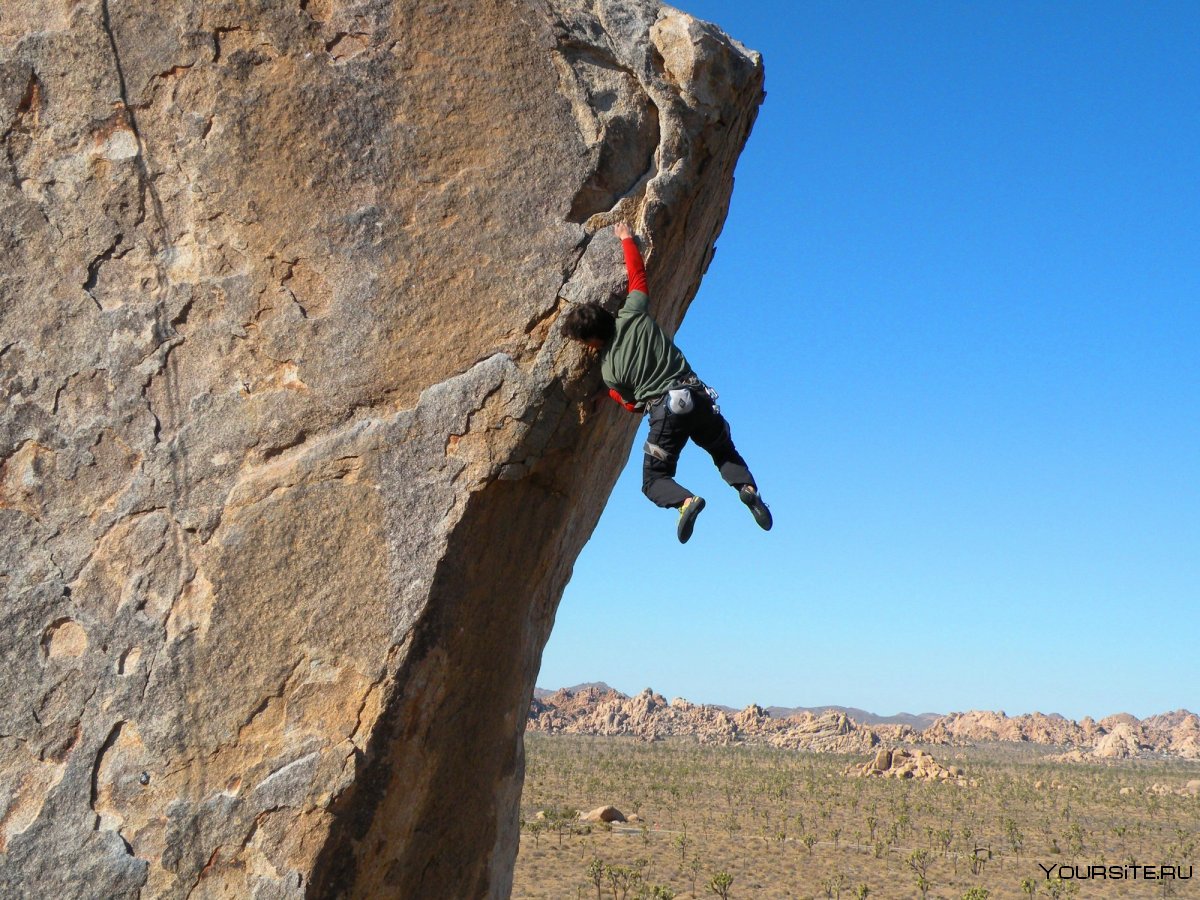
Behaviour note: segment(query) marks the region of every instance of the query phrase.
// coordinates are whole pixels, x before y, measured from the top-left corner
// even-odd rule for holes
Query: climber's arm
[[[615,388],[608,388],[607,394],[611,399],[630,412],[639,413],[642,411],[640,406],[632,401],[626,400],[620,391]]]
[[[628,411],[641,414],[642,410],[636,403],[626,400],[619,390],[602,384],[594,393],[587,398],[587,403],[592,412],[596,412],[608,400],[613,401]]]
[[[643,311],[646,307],[644,298],[648,295],[648,288],[644,264],[640,253],[631,231],[626,223],[622,222],[614,225],[614,233],[621,241],[627,272],[629,296],[639,292],[643,295],[640,305]]]

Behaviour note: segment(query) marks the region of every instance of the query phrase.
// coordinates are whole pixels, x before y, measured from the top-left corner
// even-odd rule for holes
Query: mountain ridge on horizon
[[[1101,717],[1085,716],[1077,720],[1057,712],[1045,713],[1034,711],[1010,716],[1003,710],[987,710],[976,708],[965,710],[954,710],[947,713],[925,712],[918,714],[903,712],[885,716],[864,709],[833,704],[791,707],[777,706],[763,706],[753,703],[748,706],[758,706],[772,718],[787,718],[808,713],[816,715],[832,711],[843,714],[855,722],[866,725],[907,725],[920,733],[939,721],[981,714],[994,715],[1005,719],[1042,718],[1076,724],[1086,722],[1124,721],[1137,723],[1174,717],[1182,718],[1195,714],[1182,707],[1141,718],[1123,711]],[[533,699],[540,700],[564,690],[572,694],[591,689],[603,693],[613,693],[625,698],[631,697],[603,681],[593,681],[554,689],[534,688]],[[697,704],[732,714],[738,712],[740,708],[702,702]],[[648,686],[644,690],[654,692]]]
[[[1200,716],[1183,709],[1141,719],[1123,713],[1097,720],[1087,716],[1078,722],[1057,714],[1032,713],[1009,717],[1006,713],[976,710],[937,716],[920,728],[906,722],[874,723],[852,717],[843,707],[825,707],[819,712],[776,707],[774,714],[754,703],[740,710],[676,699],[670,700],[648,688],[631,698],[603,682],[592,682],[552,692],[538,689],[530,704],[526,731],[599,735],[623,735],[646,740],[684,736],[706,743],[763,743],[778,747],[826,752],[863,752],[882,745],[974,746],[991,743],[1039,745],[1058,749],[1057,761],[1111,760],[1153,756],[1167,756],[1200,761]]]

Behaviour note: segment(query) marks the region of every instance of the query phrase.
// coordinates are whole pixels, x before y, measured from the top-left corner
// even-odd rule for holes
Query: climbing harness
[[[647,411],[661,403],[665,403],[669,412],[676,415],[685,415],[693,411],[695,402],[693,391],[698,390],[704,391],[711,399],[714,414],[720,415],[720,409],[718,402],[719,393],[693,375],[687,379],[670,387],[663,394],[646,404]]]
[[[647,441],[644,446],[644,451],[647,455],[664,462],[668,462],[673,458],[665,449],[658,445]]]

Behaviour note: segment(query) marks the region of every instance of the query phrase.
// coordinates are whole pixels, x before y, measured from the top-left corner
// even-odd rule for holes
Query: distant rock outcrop
[[[1153,750],[1188,759],[1200,760],[1200,716],[1183,709],[1172,712],[1148,717],[1140,722],[1140,742]]]
[[[1076,722],[1057,715],[1031,714],[1008,718],[1003,712],[980,712],[954,713],[941,718],[923,732],[921,738],[922,742],[952,745],[964,745],[991,742],[1021,742],[1068,748],[1059,758],[1065,760],[1130,758],[1145,753],[1163,754],[1189,759],[1200,759],[1200,718],[1185,709],[1140,720],[1124,713],[1106,717],[1098,722],[1089,717]]]
[[[873,759],[861,765],[852,765],[846,770],[846,774],[862,777],[878,777],[935,781],[947,781],[963,784],[968,784],[964,771],[958,766],[943,767],[928,753],[922,749],[888,748],[881,747],[876,753]]]
[[[1109,759],[1126,759],[1136,757],[1143,747],[1136,734],[1134,726],[1126,723],[1119,723],[1099,740],[1091,752],[1096,758]]]
[[[1097,721],[1087,717],[1078,723],[1058,715],[1031,714],[1008,718],[1003,712],[972,711],[941,716],[921,731],[908,725],[865,724],[833,709],[819,714],[804,711],[781,717],[753,704],[738,712],[714,705],[697,705],[678,698],[669,702],[648,688],[632,699],[600,682],[601,687],[539,692],[529,711],[529,729],[537,731],[606,735],[626,735],[649,740],[685,735],[706,743],[752,742],[794,749],[854,753],[884,743],[963,745],[1001,742],[1037,744],[1068,749],[1059,760],[1120,759],[1151,753],[1200,759],[1200,717],[1183,710],[1139,720],[1125,713]]]
[[[940,718],[939,714],[933,713],[912,714],[902,713],[888,716],[880,715],[858,708],[832,705],[813,707],[767,707],[767,712],[774,718],[787,718],[809,713],[819,716],[829,712],[841,713],[858,723],[868,725],[907,725],[919,732],[928,727]]]
[[[623,823],[628,821],[622,812],[615,807],[609,805],[605,805],[594,809],[585,813],[581,812],[579,816],[580,821],[595,823]]]
[[[923,732],[922,739],[929,743],[960,744],[995,741],[1004,742],[1026,742],[1071,747],[1091,744],[1103,734],[1103,730],[1092,719],[1084,719],[1082,723],[1077,723],[1061,716],[1036,713],[1009,718],[1004,712],[971,711],[943,716]]]
[[[775,718],[755,704],[733,714],[715,706],[693,704],[680,698],[670,701],[649,689],[631,698],[614,690],[585,689],[577,692],[564,689],[532,701],[528,726],[531,730],[558,733],[621,735],[650,741],[670,737],[689,737],[708,744],[757,743],[785,748],[832,752],[857,752],[876,746],[883,738],[893,742],[911,739],[915,733],[909,726],[880,726],[873,728],[860,725],[838,712],[818,716],[808,713],[783,719]]]
[[[1148,793],[1161,796],[1172,796],[1195,797],[1200,798],[1200,779],[1190,779],[1183,786],[1155,783],[1148,789]]]
[[[627,456],[636,418],[583,404],[599,383],[554,324],[569,302],[613,300],[625,280],[619,246],[605,225],[626,218],[644,240],[656,316],[674,329],[695,293],[727,211],[735,162],[763,97],[762,60],[718,30],[651,0],[311,0],[283,3],[242,0],[2,0],[0,13],[0,651],[0,897],[505,897],[517,847],[523,725],[540,654],[562,589]]]

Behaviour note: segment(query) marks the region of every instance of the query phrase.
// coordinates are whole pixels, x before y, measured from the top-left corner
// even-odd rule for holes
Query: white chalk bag
[[[690,413],[694,407],[694,400],[690,389],[685,387],[670,390],[667,395],[667,405],[670,412],[677,415],[682,415]]]

